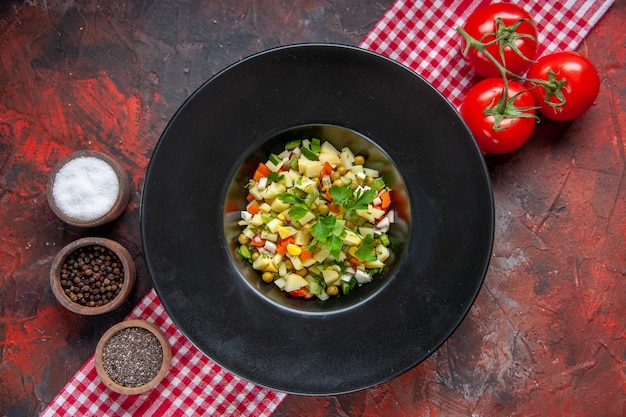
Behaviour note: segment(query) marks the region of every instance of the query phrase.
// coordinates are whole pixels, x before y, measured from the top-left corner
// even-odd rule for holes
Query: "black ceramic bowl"
[[[227,68],[200,87],[179,109],[162,135],[150,163],[143,192],[141,222],[146,261],[158,295],[178,328],[204,353],[231,372],[262,386],[293,393],[317,395],[342,393],[366,388],[396,377],[425,359],[451,335],[469,310],[481,286],[489,261],[493,241],[494,211],[488,174],[482,156],[455,109],[424,79],[394,61],[361,49],[338,45],[310,44],[281,47],[254,55]],[[337,147],[347,146],[368,157],[368,162],[378,167],[397,194],[394,204],[400,217],[391,232],[393,259],[380,276],[347,296],[323,301],[295,299],[260,281],[259,275],[236,257],[237,216],[246,203],[244,185],[258,163],[290,139],[313,136],[330,141]]]

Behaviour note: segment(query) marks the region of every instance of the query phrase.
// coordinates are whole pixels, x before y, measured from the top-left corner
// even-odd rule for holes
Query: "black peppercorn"
[[[107,248],[99,245],[92,245],[79,248],[68,255],[62,266],[60,274],[65,278],[60,281],[63,290],[73,302],[87,306],[100,306],[108,303],[116,297],[124,281],[124,272],[122,263],[114,252]],[[98,271],[103,269],[109,271],[104,280]]]

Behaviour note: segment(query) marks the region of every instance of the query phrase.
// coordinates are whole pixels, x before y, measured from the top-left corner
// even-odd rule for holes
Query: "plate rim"
[[[418,78],[429,87],[456,112],[454,108],[445,97],[421,76],[399,63],[378,53],[353,46],[328,43],[299,43],[271,48],[251,55],[229,65],[201,84],[181,105],[174,114],[163,131],[154,149],[147,168],[142,194],[140,209],[141,234],[148,271],[157,294],[166,311],[183,335],[204,354],[230,372],[250,382],[272,389],[285,392],[306,395],[330,395],[351,392],[366,388],[389,380],[409,370],[427,358],[443,344],[456,330],[466,316],[478,295],[484,281],[489,265],[493,246],[495,223],[494,204],[490,178],[485,161],[481,158],[483,178],[489,191],[488,204],[491,214],[490,218],[489,249],[485,257],[481,277],[476,282],[475,291],[471,294],[469,303],[447,335],[438,342],[427,355],[410,365],[389,374],[389,378],[363,383],[353,383],[348,389],[339,389],[321,390],[317,392],[305,392],[285,386],[280,386],[270,381],[260,380],[238,371],[224,364],[217,358],[209,356],[196,341],[196,337],[188,333],[186,327],[173,312],[165,288],[161,288],[155,277],[154,268],[149,259],[146,243],[146,226],[144,216],[145,208],[144,199],[150,185],[149,178],[154,168],[153,161],[168,132],[175,121],[190,103],[209,85],[224,74],[241,65],[264,56],[288,50],[298,50],[302,48],[341,49],[371,56],[375,59],[382,59],[386,62],[402,68]]]

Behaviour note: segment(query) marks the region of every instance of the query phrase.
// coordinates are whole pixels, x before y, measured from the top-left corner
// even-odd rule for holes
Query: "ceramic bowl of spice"
[[[130,195],[130,185],[128,175],[117,161],[108,155],[100,152],[88,150],[81,150],[73,153],[60,160],[53,168],[47,184],[47,197],[49,205],[55,214],[67,224],[80,227],[93,227],[108,223],[116,219],[123,211],[128,203]]]
[[[88,315],[98,315],[114,310],[126,301],[135,283],[135,264],[129,252],[120,244],[112,240],[99,237],[85,237],[72,242],[60,250],[53,260],[50,272],[50,284],[54,295],[59,303],[69,310],[79,314]]]
[[[151,390],[162,380],[169,370],[172,356],[171,347],[164,333],[155,325],[144,320],[128,320],[117,324],[110,328],[101,338],[96,348],[95,357],[95,366],[99,377],[106,386],[116,392],[127,395],[137,395]]]

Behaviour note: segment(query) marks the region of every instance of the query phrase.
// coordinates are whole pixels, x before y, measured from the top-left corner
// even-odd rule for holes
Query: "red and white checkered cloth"
[[[462,26],[470,14],[493,2],[489,0],[399,0],[391,7],[359,46],[379,53],[397,61],[414,70],[425,78],[449,99],[454,106],[458,107],[472,84],[474,76],[468,66],[464,64],[460,49],[460,35],[454,30],[455,25]],[[562,1],[518,0],[510,2],[517,4],[526,10],[536,22],[539,34],[539,43],[538,54],[563,50],[574,50],[611,5],[614,0],[574,0]]]
[[[153,289],[129,315],[128,319],[140,318],[155,323],[165,332],[172,346],[173,357],[171,371],[154,390],[139,396],[124,396],[109,390],[100,381],[96,372],[93,357],[89,359],[41,415],[45,416],[133,416],[146,415],[169,416],[215,416],[219,415],[246,416],[270,416],[286,394],[260,387],[236,377],[220,367],[196,349],[179,331],[168,316]],[[388,56],[421,74],[449,99],[453,105],[458,106],[473,81],[473,75],[463,62],[459,48],[460,38],[454,29],[454,25],[461,25],[473,11],[490,3],[490,1],[418,0],[398,0],[386,13],[359,46]],[[614,0],[573,0],[552,2],[521,0],[514,2],[525,8],[534,17],[539,29],[541,46],[539,53],[576,48],[610,6]]]
[[[133,310],[127,319],[143,319],[153,323],[160,327],[167,337],[172,347],[172,359],[170,371],[156,388],[144,394],[136,396],[121,395],[110,390],[100,381],[96,371],[93,357],[89,359],[64,388],[42,416],[148,416],[269,416],[285,396],[284,394],[259,387],[229,373],[209,359],[187,340],[174,324],[164,309],[153,288]]]

